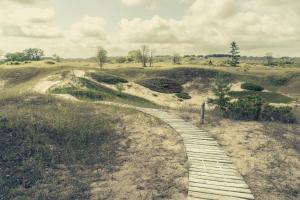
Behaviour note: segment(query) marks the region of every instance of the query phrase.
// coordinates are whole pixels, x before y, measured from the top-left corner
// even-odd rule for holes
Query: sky
[[[103,46],[111,56],[126,55],[128,51],[138,49],[141,45],[146,44],[157,54],[202,54],[229,53],[229,43],[235,40],[238,44],[242,55],[263,56],[271,51],[276,56],[300,56],[300,1],[294,0],[0,0],[0,55],[8,52],[21,51],[26,48],[35,47],[45,50],[46,55],[58,54],[62,57],[93,57],[98,46]]]

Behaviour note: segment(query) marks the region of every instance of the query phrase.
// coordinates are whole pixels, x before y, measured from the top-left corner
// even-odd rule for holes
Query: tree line
[[[20,62],[25,61],[37,61],[41,60],[42,56],[44,56],[44,51],[42,49],[36,48],[29,48],[27,49],[26,49],[21,52],[8,53],[5,55],[6,59],[6,61],[16,61]]]
[[[142,45],[139,49],[135,50],[129,51],[127,57],[127,61],[141,63],[142,67],[151,67],[153,66],[154,58],[154,51],[150,49],[147,45]],[[229,59],[228,63],[232,66],[235,67],[239,65],[241,56],[240,57],[239,47],[236,42],[233,41],[231,44],[230,54],[225,54],[229,56],[222,56],[224,57],[228,57]],[[98,64],[100,68],[103,68],[103,66],[108,60],[108,52],[102,47],[98,47],[96,55],[96,59]],[[172,64],[181,64],[181,58],[183,58],[179,55],[181,54],[175,53],[171,56],[171,60]],[[122,57],[119,58],[120,63],[126,62],[126,58]],[[210,63],[212,64],[211,60]]]

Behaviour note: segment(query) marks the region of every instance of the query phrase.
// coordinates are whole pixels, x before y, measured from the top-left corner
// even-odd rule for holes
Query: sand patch
[[[85,77],[85,71],[81,70],[74,70],[72,71],[76,77],[83,78]]]
[[[42,80],[42,81],[38,83],[38,84],[34,86],[34,91],[40,92],[42,93],[46,93],[48,90],[56,85],[57,85],[62,81],[56,81],[46,80]]]

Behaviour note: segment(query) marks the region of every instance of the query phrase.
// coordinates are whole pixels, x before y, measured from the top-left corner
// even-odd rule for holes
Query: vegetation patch
[[[188,93],[182,92],[181,93],[177,93],[175,94],[178,98],[183,99],[191,99],[192,98]]]
[[[267,100],[271,100],[270,96],[262,96],[263,93],[269,95],[273,93],[268,93],[252,91],[247,91],[243,93],[239,92],[236,99],[231,100],[233,99],[228,96],[233,94],[230,91],[230,82],[227,76],[219,76],[216,80],[213,86],[212,90],[217,98],[213,99],[209,99],[209,103],[215,105],[217,110],[221,112],[224,116],[232,119],[241,120],[251,120],[274,121],[278,121],[286,123],[293,123],[297,121],[293,113],[291,108],[285,107],[277,108],[268,104]],[[274,96],[271,97],[275,98]]]
[[[58,94],[69,94],[81,99],[85,100],[100,101],[104,100],[105,101],[109,101],[127,104],[149,107],[157,107],[157,105],[150,101],[143,98],[117,91],[104,86],[96,82],[83,78],[78,78],[79,82],[80,83],[82,87],[68,86],[52,89],[50,92]]]
[[[106,84],[111,84],[115,85],[119,83],[127,83],[129,82],[125,79],[118,76],[113,75],[109,74],[101,73],[90,73],[90,76],[95,80],[99,82],[108,83]]]
[[[137,81],[137,83],[145,87],[157,92],[164,93],[180,93],[183,89],[183,88],[180,83],[177,82],[173,80],[164,78],[153,78],[149,79],[145,79]]]
[[[104,108],[96,112],[94,107],[81,104],[75,104],[68,102],[58,100],[52,97],[30,94],[5,98],[1,97],[0,103],[0,199],[90,199],[90,184],[95,181],[96,174],[94,172],[97,168],[94,166],[101,166],[101,170],[113,170],[116,163],[116,150],[122,146],[118,143],[125,133],[115,129],[118,120],[107,114]]]
[[[272,103],[291,103],[293,99],[287,96],[277,93],[272,92],[268,92],[250,91],[232,91],[228,93],[231,97],[238,98],[243,98],[248,96],[252,96],[256,95],[262,98],[265,102]]]
[[[13,85],[29,81],[35,77],[43,73],[48,70],[38,68],[19,68],[15,69],[1,69],[0,72],[0,78],[9,81],[6,83],[10,84],[14,84]]]
[[[262,91],[265,89],[261,86],[256,84],[250,83],[243,83],[241,86],[242,89],[253,91]]]
[[[45,64],[52,65],[57,64],[53,61],[45,61]]]
[[[83,89],[77,88],[75,87],[66,86],[62,87],[55,88],[50,92],[57,94],[69,94],[79,99],[86,100],[104,100],[106,96],[96,91]]]
[[[181,67],[183,68],[178,68],[167,70],[161,70],[156,72],[155,75],[155,76],[162,77],[166,77],[164,78],[175,80],[181,84],[184,84],[194,79],[195,78],[203,77],[208,78],[215,78],[218,74],[218,72],[214,70],[205,69],[195,68],[187,68]]]

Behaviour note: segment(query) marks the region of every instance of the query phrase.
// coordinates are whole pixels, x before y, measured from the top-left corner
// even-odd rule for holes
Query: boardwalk
[[[141,111],[156,117],[160,119],[166,123],[182,136],[186,150],[190,166],[189,171],[189,185],[188,200],[204,199],[215,200],[231,200],[254,199],[248,186],[235,168],[230,159],[219,146],[216,141],[212,138],[208,132],[202,130],[190,123],[185,121],[174,114],[157,109],[135,108]]]

